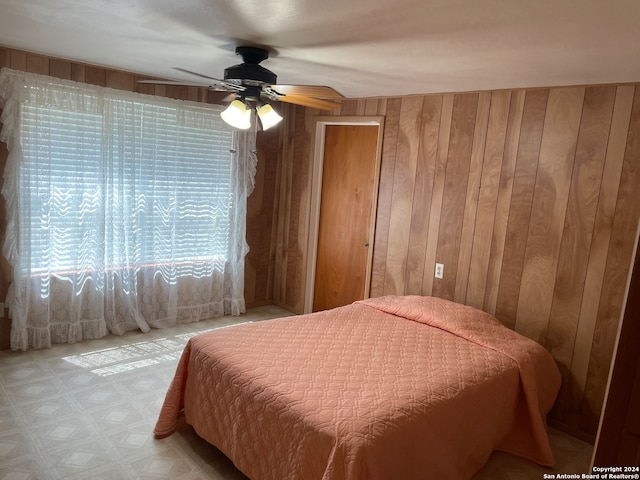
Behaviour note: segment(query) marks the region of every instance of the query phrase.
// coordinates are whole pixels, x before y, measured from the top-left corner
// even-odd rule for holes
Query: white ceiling
[[[237,44],[271,46],[276,52],[262,65],[278,74],[279,84],[330,85],[348,97],[394,96],[404,94],[640,81],[640,0],[202,0],[0,0],[0,45],[67,59],[169,79],[193,81],[197,78],[171,68],[179,67],[222,79],[224,67],[242,62],[233,52]]]

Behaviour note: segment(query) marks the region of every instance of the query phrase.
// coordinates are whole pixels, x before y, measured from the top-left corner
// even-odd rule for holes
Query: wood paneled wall
[[[386,115],[371,287],[371,296],[390,294],[432,295],[471,305],[496,315],[504,324],[548,347],[560,367],[565,381],[550,419],[568,432],[591,438],[595,435],[606,386],[640,211],[640,85],[622,85],[501,91],[351,100],[345,101],[337,115]],[[302,312],[308,228],[308,196],[313,115],[299,107],[287,107],[279,170],[279,217],[277,251],[276,302],[294,311]],[[444,263],[444,279],[434,279],[435,262]]]
[[[275,248],[271,246],[275,191],[274,181],[277,163],[278,132],[259,132],[258,137],[258,168],[255,188],[248,200],[247,239],[250,248],[245,267],[245,299],[248,307],[273,304],[273,287]],[[96,66],[77,63],[7,48],[0,46],[0,68],[4,67],[102,86],[147,94],[164,96],[184,100],[215,103],[219,100],[220,95],[205,88],[143,84],[136,83],[139,79],[148,78],[132,73],[112,70]],[[0,302],[4,301],[11,278],[11,271],[6,259],[0,257]],[[0,348],[7,348],[9,321],[0,319]],[[6,228],[6,214],[4,206],[4,199],[0,196],[0,243],[4,238],[4,232]],[[6,145],[0,141],[0,168],[3,172],[7,156]]]

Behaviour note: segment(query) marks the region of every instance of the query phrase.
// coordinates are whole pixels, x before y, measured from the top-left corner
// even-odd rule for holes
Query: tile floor
[[[161,440],[154,439],[152,431],[167,388],[184,345],[190,337],[205,330],[276,317],[288,313],[276,307],[271,306],[253,309],[241,317],[229,317],[145,333],[131,332],[122,337],[110,336],[100,340],[72,345],[58,345],[50,349],[22,352],[0,351],[0,479],[65,479],[98,479],[247,480],[225,456],[197,436],[188,425],[182,425],[176,434]],[[587,473],[591,452],[590,445],[552,430],[550,436],[557,459],[556,469],[546,469],[508,454],[495,453],[474,480],[509,480],[542,479],[544,473]]]

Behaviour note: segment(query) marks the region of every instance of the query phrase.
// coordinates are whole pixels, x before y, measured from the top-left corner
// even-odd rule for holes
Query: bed
[[[314,479],[318,480],[467,479],[480,469],[494,449],[515,454],[549,467],[554,463],[546,428],[546,415],[554,403],[560,384],[560,373],[550,354],[541,345],[508,329],[490,315],[476,309],[432,297],[410,296],[385,296],[322,312],[264,321],[211,331],[189,339],[169,388],[154,433],[159,439],[175,432],[181,414],[202,438],[219,448],[251,480]]]

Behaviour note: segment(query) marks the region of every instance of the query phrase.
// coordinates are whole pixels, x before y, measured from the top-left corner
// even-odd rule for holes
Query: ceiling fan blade
[[[235,92],[230,93],[227,91],[222,91],[210,90],[207,94],[206,99],[207,103],[210,103],[218,105],[228,106],[231,101],[237,97]]]
[[[216,81],[216,82],[221,83],[225,83],[225,81],[223,80],[218,79],[214,77],[209,76],[195,72],[185,69],[178,67],[171,67],[176,70],[203,78]]]
[[[240,84],[242,83],[234,80],[225,80],[219,79],[185,69],[178,67],[172,67],[173,69],[209,80],[213,80],[215,84],[221,85],[224,89],[232,91],[242,91],[246,88]],[[211,85],[210,88],[214,88]]]
[[[231,91],[235,92],[239,90],[235,88],[231,89],[227,88],[226,85],[218,84],[213,84],[202,82],[187,82],[167,80],[156,80],[147,79],[143,80],[138,80],[137,83],[146,84],[158,85],[175,86],[180,86],[195,87],[206,88],[210,90],[222,92],[226,92]]]
[[[286,95],[305,96],[328,100],[335,100],[339,101],[345,98],[344,96],[332,88],[327,86],[299,85],[284,85],[278,84],[276,85],[271,85],[270,88],[278,93]]]
[[[143,80],[138,80],[137,83],[148,84],[166,85],[185,86],[210,87],[212,85],[202,82],[185,82],[169,80],[157,80],[145,79]]]
[[[221,102],[226,103],[228,103],[234,100],[237,96],[238,95],[234,92],[227,95],[223,98],[222,97]]]
[[[339,107],[340,104],[332,101],[309,97],[297,95],[284,95],[277,98],[278,101],[314,108],[322,110],[333,110]]]

